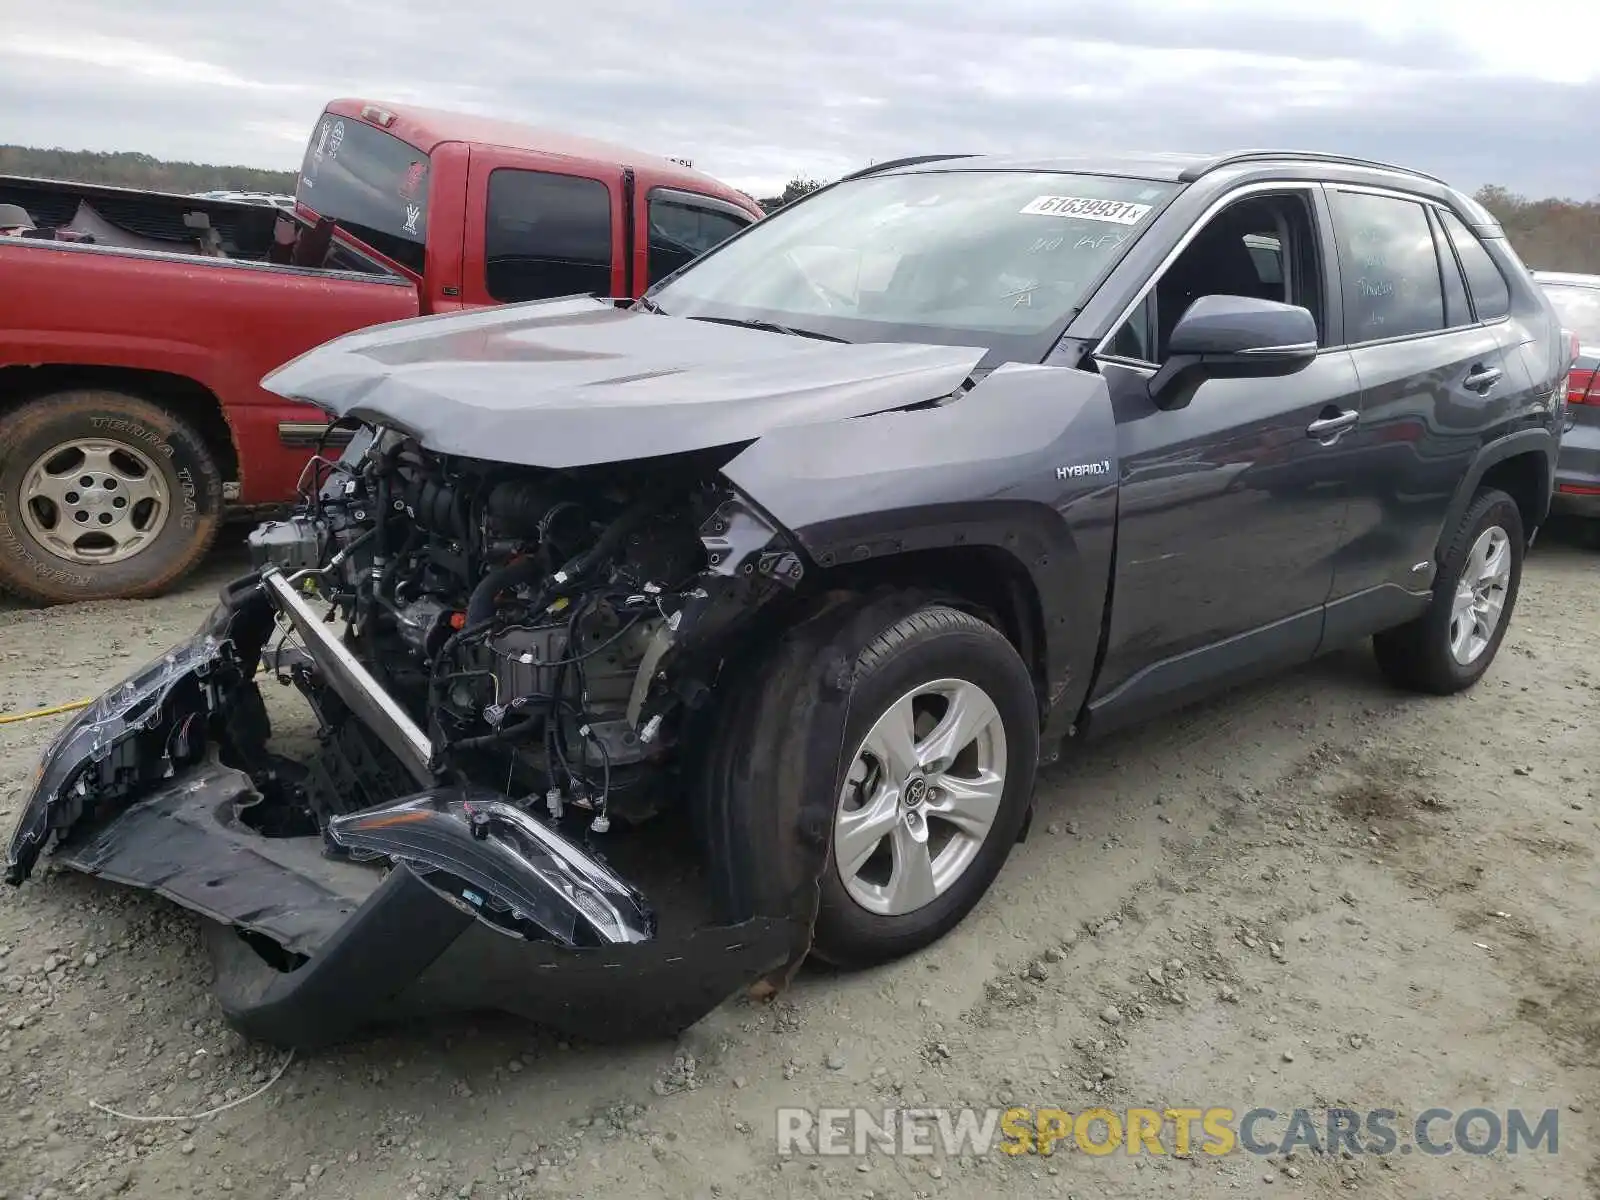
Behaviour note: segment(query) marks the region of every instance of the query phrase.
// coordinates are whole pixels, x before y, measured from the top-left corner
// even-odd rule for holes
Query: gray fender
[[[1053,711],[1076,710],[1088,688],[1098,644],[1113,552],[1118,470],[1116,427],[1105,379],[1073,368],[1009,364],[988,374],[968,392],[936,406],[783,429],[762,436],[723,467],[724,477],[794,536],[811,559],[823,568],[908,552],[959,546],[994,547],[1013,557],[1032,580],[1042,618],[1048,703]]]

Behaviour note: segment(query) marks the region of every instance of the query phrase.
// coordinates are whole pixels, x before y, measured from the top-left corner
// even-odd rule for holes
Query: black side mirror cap
[[[1149,382],[1149,393],[1156,406],[1169,410],[1185,406],[1199,383],[1208,378],[1260,378],[1289,376],[1315,360],[1318,348],[1315,320],[1307,308],[1257,298],[1227,295],[1205,295],[1195,300],[1180,318],[1171,335],[1167,359]]]

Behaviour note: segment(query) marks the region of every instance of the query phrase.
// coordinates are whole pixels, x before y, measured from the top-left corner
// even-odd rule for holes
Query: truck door
[[[730,202],[685,189],[653,184],[646,175],[639,180],[639,199],[634,202],[633,277],[635,293],[639,293],[754,222],[754,216]]]
[[[576,165],[539,155],[508,150],[473,148],[470,162],[464,227],[462,300],[467,307],[545,299],[578,294],[617,296],[626,294],[626,192],[622,167]]]

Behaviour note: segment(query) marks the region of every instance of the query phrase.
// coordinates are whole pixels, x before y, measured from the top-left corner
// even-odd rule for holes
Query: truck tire
[[[1379,667],[1391,682],[1405,689],[1439,695],[1453,694],[1471,686],[1484,674],[1495,657],[1509,625],[1519,590],[1526,541],[1519,508],[1508,494],[1493,488],[1482,490],[1470,504],[1453,533],[1445,539],[1429,607],[1421,616],[1406,624],[1377,634],[1373,640]]]
[[[1017,840],[1031,803],[1039,746],[1039,707],[1029,671],[1009,641],[995,627],[955,607],[900,598],[865,605],[820,645],[796,637],[727,695],[710,755],[709,867],[719,908],[731,919],[780,912],[809,882],[817,895],[811,953],[839,967],[863,967],[896,959],[933,943],[961,921],[985,895]],[[818,677],[849,662],[842,734],[816,739],[809,715]],[[811,862],[821,865],[820,880],[802,879],[797,845],[822,843]],[[798,778],[809,778],[806,795],[794,795]]]
[[[222,483],[217,464],[202,438],[189,424],[147,400],[114,391],[77,390],[37,398],[0,417],[0,444],[6,449],[0,465],[0,587],[38,603],[158,596],[201,561],[217,534],[223,510]]]

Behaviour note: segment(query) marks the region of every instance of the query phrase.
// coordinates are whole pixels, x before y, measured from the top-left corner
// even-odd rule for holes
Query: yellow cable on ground
[[[0,715],[0,726],[29,720],[62,714],[83,709],[93,702],[91,698],[65,704],[21,713]]]

